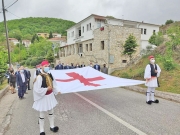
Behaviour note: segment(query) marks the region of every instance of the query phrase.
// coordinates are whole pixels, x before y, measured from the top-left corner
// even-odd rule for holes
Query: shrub
[[[30,65],[31,61],[31,59],[27,59],[25,63],[25,65],[28,65],[26,66]]]
[[[164,69],[168,71],[172,70],[176,67],[175,66],[173,62],[173,60],[169,59],[164,59],[163,64]]]
[[[126,72],[122,73],[120,77],[125,78],[131,79],[130,78],[132,77],[127,74],[129,73],[124,73]]]
[[[26,61],[27,60],[22,60],[20,63],[20,65],[25,65]]]

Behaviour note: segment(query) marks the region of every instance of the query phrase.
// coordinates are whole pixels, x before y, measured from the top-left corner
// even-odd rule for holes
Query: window
[[[148,30],[144,29],[144,33],[146,36],[147,31]]]
[[[71,37],[74,37],[74,30],[71,35]]]
[[[89,25],[87,23],[87,32],[89,29]]]
[[[101,41],[101,50],[104,50],[104,41]]]
[[[141,34],[143,34],[143,28],[141,28]]]
[[[88,51],[88,44],[86,44],[86,51]]]
[[[153,34],[157,33],[156,32],[156,30],[153,30]]]
[[[97,28],[100,28],[101,26],[101,22],[97,22]]]
[[[122,63],[127,63],[127,60],[122,60]]]
[[[90,51],[92,51],[92,43],[90,43]]]
[[[89,25],[90,31],[91,29],[91,22]]]

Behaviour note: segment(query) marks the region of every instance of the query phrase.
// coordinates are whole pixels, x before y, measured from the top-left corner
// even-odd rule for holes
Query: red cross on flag
[[[120,78],[105,74],[96,70],[91,67],[85,67],[83,68],[72,69],[62,70],[52,70],[50,71],[56,82],[57,86],[61,93],[67,93],[83,91],[95,90],[100,89],[117,87],[124,86],[129,86],[143,84],[146,82],[144,81],[130,79]]]

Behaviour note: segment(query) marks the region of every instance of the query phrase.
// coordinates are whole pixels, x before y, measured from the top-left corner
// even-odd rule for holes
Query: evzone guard
[[[159,78],[161,70],[158,64],[155,64],[155,60],[154,56],[149,56],[149,59],[150,63],[146,66],[145,71],[144,78],[146,79],[146,83],[145,84],[148,88],[147,87],[146,98],[146,103],[150,105],[150,104],[155,103],[159,103],[159,100],[155,99],[154,100],[154,96],[155,88],[158,87],[159,87],[158,76]]]
[[[41,72],[36,78],[34,81],[34,85],[33,90],[34,101],[33,108],[41,113],[40,114],[38,121],[40,129],[40,135],[45,135],[44,126],[44,122],[45,114],[47,111],[49,115],[48,116],[50,124],[50,130],[53,132],[58,132],[59,128],[58,126],[54,126],[54,115],[53,108],[58,104],[56,99],[54,95],[59,93],[58,91],[60,90],[57,90],[55,81],[53,79],[52,75],[48,73],[49,69],[49,65],[50,65],[48,61],[47,60],[43,60],[41,64]]]

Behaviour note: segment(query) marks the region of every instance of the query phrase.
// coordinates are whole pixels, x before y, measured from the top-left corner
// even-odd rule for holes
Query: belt
[[[48,95],[52,93],[54,91],[50,90],[48,91],[47,91],[45,95]]]

